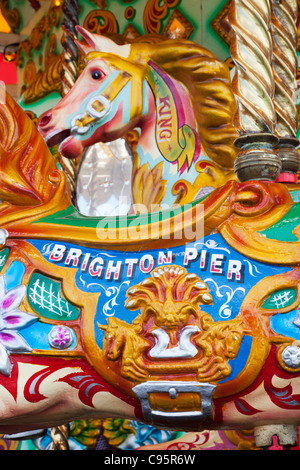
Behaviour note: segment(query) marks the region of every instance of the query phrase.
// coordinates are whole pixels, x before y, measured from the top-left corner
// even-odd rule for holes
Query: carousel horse
[[[141,43],[118,45],[111,40],[89,32],[80,27],[76,27],[88,44],[77,41],[78,46],[85,55],[86,67],[68,94],[51,110],[45,113],[39,120],[39,128],[49,147],[60,143],[59,150],[64,157],[75,158],[87,148],[98,142],[109,142],[138,129],[139,137],[135,145],[134,159],[132,173],[132,197],[135,207],[142,206],[146,210],[190,202],[233,178],[233,165],[236,153],[233,143],[237,135],[232,123],[235,101],[231,88],[228,68],[209,51],[189,41],[165,41],[155,44]]]
[[[299,331],[300,279],[299,203],[293,201],[299,195],[282,184],[258,181],[240,182],[231,179],[211,193],[193,202],[146,214],[99,218],[82,216],[72,204],[71,191],[66,175],[60,170],[36,127],[12,98],[7,95],[0,102],[0,224],[1,228],[0,273],[0,433],[8,434],[64,424],[75,419],[116,418],[140,421],[160,428],[184,431],[246,429],[273,424],[298,424],[300,417],[300,335]],[[111,108],[98,92],[88,97],[89,109],[85,110],[86,86],[80,100],[85,105],[68,117],[71,128],[65,127],[65,118],[57,125],[52,125],[59,115],[57,108],[42,117],[43,136],[49,141],[66,137],[61,144],[62,154],[74,157],[100,133],[111,139],[121,120],[124,131],[129,123],[122,114],[132,113],[119,97],[113,125],[109,120],[98,127],[97,116]],[[114,69],[111,60],[116,64],[130,57],[131,47],[127,45],[120,60],[120,52],[105,57],[93,52],[86,70],[98,77],[100,68],[113,80],[130,83],[132,74]],[[152,56],[145,81],[141,57],[135,49],[140,97],[149,92],[148,86],[156,73],[157,91],[163,89],[166,78]],[[168,163],[181,172],[192,171],[194,159],[188,151]],[[220,130],[210,124],[212,142],[225,153],[222,143],[232,126],[230,115],[229,124]],[[208,78],[205,101],[213,116],[217,87],[209,93],[211,82]],[[150,121],[150,106],[135,116],[135,126],[143,113]],[[226,101],[223,95],[224,80],[220,80],[219,98]],[[138,99],[134,92],[130,97],[134,110]],[[180,131],[182,139],[189,130],[185,127]],[[199,130],[200,142],[204,148],[204,139]],[[65,115],[67,96],[61,114]]]

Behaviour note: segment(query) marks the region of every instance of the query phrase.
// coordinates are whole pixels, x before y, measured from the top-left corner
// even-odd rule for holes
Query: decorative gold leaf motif
[[[148,162],[140,166],[138,157],[136,154],[134,161],[134,165],[132,175],[132,194],[134,203],[137,207],[137,212],[140,212],[142,205],[144,210],[150,211],[159,210],[161,202],[165,194],[167,187],[167,181],[162,178],[163,170],[163,162],[158,163],[151,171]]]
[[[117,318],[109,317],[107,326],[103,325],[98,325],[100,329],[105,330],[103,345],[103,353],[107,360],[118,368],[122,377],[134,382],[139,382],[179,373],[182,377],[192,374],[197,381],[215,383],[227,377],[232,372],[228,361],[235,358],[238,352],[245,332],[242,318],[225,321],[215,322],[211,316],[202,310],[200,306],[213,303],[213,299],[206,284],[194,273],[190,273],[184,268],[174,265],[167,265],[160,268],[156,268],[151,272],[151,276],[127,291],[127,299],[124,305],[130,310],[140,310],[141,312],[133,321],[131,325]]]

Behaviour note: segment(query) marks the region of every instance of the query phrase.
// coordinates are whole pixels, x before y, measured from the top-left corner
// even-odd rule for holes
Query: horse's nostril
[[[39,127],[44,127],[49,124],[49,123],[52,119],[52,114],[50,113],[48,114],[46,114],[41,117],[39,121]]]

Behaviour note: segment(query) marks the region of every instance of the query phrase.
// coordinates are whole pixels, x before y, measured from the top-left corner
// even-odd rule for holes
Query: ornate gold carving
[[[122,376],[134,381],[144,381],[147,377],[147,373],[145,369],[142,355],[150,344],[147,341],[139,335],[140,329],[139,325],[130,325],[123,321],[116,318],[109,318],[108,326],[98,325],[100,329],[105,329],[106,332],[103,345],[103,349],[106,356],[109,361],[117,361],[121,358],[120,372]]]
[[[118,24],[116,19],[113,13],[109,11],[101,9],[97,9],[90,12],[87,16],[84,21],[83,27],[87,29],[91,32],[98,34],[118,33]]]
[[[47,15],[43,16],[36,26],[33,29],[28,39],[21,42],[18,49],[17,60],[17,66],[22,68],[23,64],[22,52],[24,51],[27,56],[31,58],[33,50],[41,50],[44,39],[49,37],[51,33],[53,26],[57,27],[59,25],[61,17],[62,9],[61,5],[57,6],[51,4],[49,9]]]
[[[266,184],[258,181],[254,182],[244,183],[242,190],[237,192],[235,196],[231,201],[233,213],[218,229],[221,234],[228,243],[240,252],[249,257],[265,263],[272,262],[276,259],[276,263],[287,265],[298,265],[300,258],[300,235],[299,226],[294,228],[293,232],[298,240],[291,242],[267,238],[262,232],[283,218],[288,211],[292,208],[293,202],[290,194],[285,185],[271,184]]]
[[[206,283],[193,273],[188,273],[186,269],[175,265],[169,265],[161,268],[156,268],[151,272],[151,276],[127,291],[126,307],[130,310],[138,310],[142,311],[133,321],[131,325],[121,320],[112,317],[108,318],[108,326],[98,325],[100,329],[105,330],[103,346],[103,353],[107,360],[120,368],[121,375],[128,380],[136,382],[179,374],[183,377],[192,375],[200,382],[206,382],[215,383],[229,375],[231,370],[228,360],[236,358],[244,333],[243,322],[241,318],[216,323],[211,316],[201,309],[200,305],[211,304],[213,300]]]
[[[154,33],[159,34],[161,31],[162,20],[166,17],[168,13],[170,8],[173,8],[177,6],[180,0],[165,0],[161,3],[160,0],[148,0],[147,4],[144,10],[144,27],[146,34],[150,34]]]
[[[138,285],[130,289],[127,293],[127,299],[125,305],[129,310],[134,310],[141,309],[142,314],[133,322],[140,327],[151,317],[155,316],[155,326],[162,327],[173,330],[186,324],[191,315],[199,320],[200,314],[198,310],[198,305],[211,304],[213,299],[206,284],[194,273],[189,274],[186,269],[176,265],[172,265],[162,268],[156,268],[151,273],[151,278],[148,278]]]
[[[23,85],[21,91],[24,95],[24,103],[31,103],[46,96],[53,91],[60,92],[61,88],[61,58],[56,51],[56,44],[57,42],[55,34],[51,34],[53,27],[57,27],[60,23],[62,11],[62,6],[56,6],[52,4],[49,9],[47,15],[43,16],[31,33],[28,39],[20,43],[17,54],[17,67],[23,67],[24,61],[24,52],[29,58],[24,68],[23,77]],[[38,51],[42,49],[45,38],[47,38],[47,45],[45,51],[43,68],[37,71],[35,63],[31,60],[33,51]]]
[[[137,153],[134,158],[134,162],[132,174],[132,193],[133,200],[136,206],[141,205],[148,211],[153,211],[155,206],[156,210],[160,210],[160,204],[165,194],[167,187],[167,181],[162,178],[163,170],[163,162],[158,163],[151,171],[148,162],[140,166],[139,158]]]
[[[23,85],[24,99],[24,103],[31,103],[46,96],[50,93],[54,91],[60,92],[61,88],[61,56],[56,53],[56,37],[54,34],[50,37],[45,51],[44,64],[44,70],[36,71],[36,66],[32,60],[28,61],[25,67],[23,77],[24,87]]]

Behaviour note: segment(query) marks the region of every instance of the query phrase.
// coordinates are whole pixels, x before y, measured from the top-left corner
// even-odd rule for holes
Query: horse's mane
[[[223,61],[217,59],[215,55],[205,48],[191,41],[182,39],[173,39],[169,40],[156,38],[152,41],[143,37],[136,42],[131,42],[130,52],[127,58],[119,57],[117,52],[100,52],[96,43],[94,52],[87,53],[86,57],[87,61],[99,56],[105,58],[114,65],[121,66],[125,71],[129,61],[135,67],[135,71],[141,78],[145,78],[145,73],[149,59],[169,75],[183,84],[189,92],[197,124],[197,129],[205,154],[223,169],[232,169],[238,150],[234,145],[234,140],[239,136],[233,124],[233,120],[236,104],[232,90],[229,69]],[[123,43],[122,48],[127,41],[117,41]]]
[[[54,159],[32,120],[26,114],[20,106],[7,94],[3,93],[4,99],[0,100],[0,197],[2,203],[7,202],[19,206],[35,206],[47,202],[53,195],[57,187],[57,182],[51,181],[51,178],[57,178],[57,167]]]
[[[149,46],[149,55],[152,61],[168,74],[186,86],[190,95],[198,127],[198,133],[205,152],[209,158],[223,168],[232,169],[237,152],[233,141],[239,136],[233,125],[233,120],[236,104],[231,86],[229,70],[226,64],[216,58],[214,54],[197,44],[190,41],[182,40],[169,40],[156,43]],[[137,43],[130,47],[138,49],[141,44]]]

